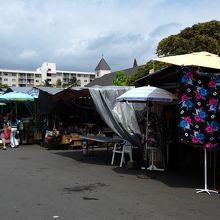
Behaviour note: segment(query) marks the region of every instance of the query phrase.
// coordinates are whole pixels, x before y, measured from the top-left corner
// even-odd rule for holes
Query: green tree
[[[196,24],[191,27],[188,27],[183,30],[178,34],[176,35],[172,35],[160,41],[157,47],[157,51],[156,52],[158,56],[176,55],[189,53],[194,52],[198,52],[205,51],[219,55],[220,55],[220,21],[217,21],[213,20],[213,21],[201,23]]]
[[[133,85],[136,80],[141,78],[147,74],[152,71],[153,72],[154,72],[161,69],[162,67],[163,69],[166,65],[166,64],[159,62],[151,60],[147,62],[143,67],[139,68],[138,69],[134,74],[128,77],[127,82],[128,85]]]
[[[61,79],[57,79],[56,83],[56,87],[59,88],[63,87],[62,86],[62,82]]]
[[[78,81],[76,77],[72,77],[67,85],[69,87],[76,87],[81,85],[81,83],[79,79]]]
[[[220,55],[220,21],[213,21],[201,23],[196,24],[191,27],[186,28],[176,35],[172,35],[161,40],[158,45],[156,51],[156,55],[161,56],[177,55],[184,54],[194,52],[198,52],[205,51],[219,55]],[[133,85],[135,81],[140,78],[149,73],[150,70],[154,69],[156,71],[168,65],[162,63],[154,62],[150,60],[146,63],[144,67],[137,70],[136,73],[128,78],[128,84]]]
[[[127,77],[125,76],[125,72],[123,71],[120,71],[116,72],[116,75],[112,82],[113,82],[114,85],[120,86],[124,86],[128,85],[127,81]]]
[[[50,81],[47,79],[45,81],[44,79],[43,86],[44,87],[51,87]]]
[[[5,88],[6,89],[10,87],[6,84],[4,84],[0,83],[0,88]]]

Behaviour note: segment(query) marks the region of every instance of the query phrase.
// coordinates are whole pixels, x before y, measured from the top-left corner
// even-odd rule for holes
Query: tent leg
[[[207,193],[210,195],[210,193],[218,193],[218,191],[213,190],[209,190],[207,187],[207,150],[205,146],[204,149],[204,189],[196,189],[196,193],[206,192]]]
[[[163,171],[165,170],[161,168],[157,168],[154,164],[154,149],[151,149],[151,165],[146,169],[153,171]]]

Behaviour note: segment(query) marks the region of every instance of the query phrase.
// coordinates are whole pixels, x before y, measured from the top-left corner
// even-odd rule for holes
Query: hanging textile
[[[218,143],[218,139],[219,123],[218,119],[220,95],[220,75],[217,74],[213,75],[188,70],[183,72],[181,83],[180,101],[179,105],[180,109],[180,124],[179,122],[180,133],[179,137],[181,143],[192,144],[201,146],[205,146],[207,148],[212,148],[216,147]]]

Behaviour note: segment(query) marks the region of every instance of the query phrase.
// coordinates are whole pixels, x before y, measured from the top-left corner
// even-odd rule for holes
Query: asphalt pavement
[[[119,167],[119,159],[114,167],[110,165],[111,153],[104,150],[96,150],[93,156],[83,156],[81,150],[49,150],[37,145],[24,145],[14,149],[9,148],[6,151],[0,150],[0,220],[38,220],[63,219],[70,220],[74,219],[81,220],[134,220],[157,219],[170,220],[185,219],[216,220],[220,218],[220,194],[213,194],[209,195],[204,193],[196,194],[194,189],[203,187],[203,175],[177,171],[173,172],[162,172],[152,175],[156,178],[149,178],[144,171],[137,169],[135,170]]]

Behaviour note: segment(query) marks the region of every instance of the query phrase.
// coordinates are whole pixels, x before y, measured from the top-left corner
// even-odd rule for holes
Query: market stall
[[[161,154],[163,143],[162,137],[162,133],[161,129],[162,127],[158,120],[155,110],[153,113],[151,107],[152,107],[152,103],[161,103],[165,104],[169,103],[169,104],[175,101],[177,101],[177,97],[175,96],[171,93],[163,89],[162,89],[155,87],[147,86],[145,87],[141,87],[132,89],[126,92],[117,98],[117,101],[122,102],[133,102],[146,103],[146,122],[145,126],[146,126],[144,142],[145,143],[144,152],[144,157],[146,162],[147,158],[151,163],[149,167],[146,167],[147,170],[162,171],[165,169],[161,168],[158,168],[155,164],[154,162],[156,161],[155,156],[157,154]],[[150,151],[150,156],[148,155],[148,151]]]
[[[197,193],[204,192],[209,194],[211,193],[217,193],[217,191],[208,189],[207,180],[207,151],[210,151],[216,148],[219,143],[218,139],[219,137],[219,106],[220,76],[219,72],[220,66],[220,56],[206,52],[198,52],[200,53],[195,53],[173,56],[158,58],[154,59],[154,60],[181,66],[181,70],[178,70],[179,84],[179,94],[180,98],[179,107],[180,111],[179,112],[179,141],[188,145],[203,147],[204,151],[204,189],[196,189]]]

